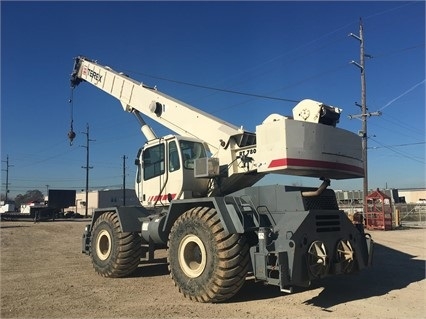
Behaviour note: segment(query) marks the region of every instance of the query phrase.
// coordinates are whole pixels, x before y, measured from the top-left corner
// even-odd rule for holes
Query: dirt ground
[[[308,289],[297,288],[292,294],[281,293],[278,287],[261,285],[248,278],[241,291],[229,302],[218,304],[203,304],[190,301],[179,294],[168,274],[164,251],[156,252],[159,263],[141,266],[131,278],[117,279],[103,278],[95,274],[89,257],[81,253],[81,237],[86,221],[82,220],[43,222],[35,224],[29,221],[1,221],[1,318],[260,318],[386,318],[426,318],[426,288],[425,271],[426,249],[426,229],[412,229],[370,232],[376,243],[373,267],[356,275],[327,278],[315,283]]]

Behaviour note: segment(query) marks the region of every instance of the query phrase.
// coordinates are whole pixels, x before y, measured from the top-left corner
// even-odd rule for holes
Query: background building
[[[120,206],[124,206],[123,189],[117,189],[115,190],[96,190],[88,192],[88,201],[87,205],[88,209],[88,215],[92,215],[94,209],[100,208]],[[76,195],[76,206],[68,208],[72,210],[81,215],[85,215],[86,199],[86,192],[78,192]],[[140,203],[135,193],[135,189],[125,189],[125,206],[140,206]]]
[[[399,194],[399,196],[405,198],[405,203],[426,203],[426,189],[422,188],[413,188],[409,189],[408,188],[404,189],[400,189],[398,190]]]

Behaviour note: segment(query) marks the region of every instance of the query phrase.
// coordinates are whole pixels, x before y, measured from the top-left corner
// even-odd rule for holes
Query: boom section
[[[212,153],[216,153],[220,148],[226,148],[233,141],[240,141],[244,135],[254,135],[243,130],[234,125],[220,119],[192,106],[167,95],[154,88],[149,87],[140,82],[134,80],[122,73],[117,72],[107,66],[103,66],[93,61],[83,57],[77,57],[75,60],[74,69],[71,75],[71,86],[74,87],[83,81],[88,82],[112,96],[118,99],[121,103],[124,110],[131,113],[139,112],[155,121],[179,135],[198,139],[206,143]]]

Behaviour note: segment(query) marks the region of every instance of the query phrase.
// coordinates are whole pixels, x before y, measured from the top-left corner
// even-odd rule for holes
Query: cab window
[[[200,158],[206,157],[206,154],[204,146],[202,143],[189,141],[179,141],[180,146],[182,154],[183,162],[183,166],[188,169],[194,169],[194,163],[195,159]]]
[[[179,155],[176,143],[175,141],[171,141],[169,144],[169,171],[172,172],[180,169],[180,162]]]
[[[165,167],[164,162],[165,164],[165,157],[164,144],[160,144],[155,146],[145,149],[142,156],[143,162],[144,181],[147,180],[163,174],[164,174]]]

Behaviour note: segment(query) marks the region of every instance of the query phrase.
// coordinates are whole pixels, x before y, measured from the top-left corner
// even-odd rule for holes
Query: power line
[[[412,5],[418,2],[419,1],[413,1],[411,2],[405,3],[402,5],[395,7],[391,8],[375,13],[372,14],[364,18],[365,20],[384,14],[393,11],[398,10],[404,7]]]
[[[66,156],[69,153],[75,151],[75,149],[72,149],[67,151],[52,155],[43,159],[41,159],[37,161],[32,161],[26,165],[20,166],[21,168],[25,168],[25,167],[37,165],[57,158]],[[30,156],[34,156],[32,155],[30,154]]]
[[[375,54],[374,56],[375,60],[377,58],[381,58],[393,55],[394,54],[400,53],[419,48],[420,47],[425,47],[426,43],[422,42],[424,43],[422,43],[408,47],[394,50],[386,52],[379,54]]]
[[[393,147],[385,145],[376,140],[372,138],[371,139],[383,147],[401,156],[406,158],[417,162],[422,164],[426,164],[426,163],[424,160],[420,160],[411,156],[408,155],[402,152],[395,150]]]
[[[284,62],[286,63],[281,63],[281,66],[285,65],[292,64],[296,61],[314,54],[321,50],[325,48],[329,49],[331,45],[340,41],[345,38],[343,37],[328,43],[325,43],[321,46],[305,53],[306,54],[300,54],[292,59],[286,59]],[[320,75],[331,72],[326,70],[325,72],[318,74],[312,76],[301,80],[293,84],[290,84],[284,87],[267,93],[268,96],[273,93],[287,89],[289,87],[297,86],[306,81],[308,81]],[[258,79],[263,76],[269,73],[270,70],[266,70],[253,76],[247,76],[241,81],[232,84],[233,86],[242,84],[255,77]],[[261,65],[269,63],[281,57],[285,55],[284,54],[263,63],[241,74],[247,73],[251,70],[253,70],[257,68]],[[316,42],[317,40],[310,42],[311,43]],[[293,49],[289,52],[294,51]],[[336,70],[331,70],[332,72]],[[343,66],[347,66],[346,64]],[[330,32],[333,33],[335,32]]]
[[[248,96],[258,98],[280,101],[296,103],[301,101],[292,99],[277,97],[261,94],[255,94],[234,90],[227,89],[204,85],[166,78],[164,77],[152,75],[140,72],[136,72],[130,71],[133,73],[138,74],[152,78],[173,83],[195,87],[210,90],[227,93]],[[311,41],[290,51],[295,51],[308,46],[316,42],[325,37],[335,33],[353,24],[354,23],[350,23],[345,25],[323,35]],[[321,76],[327,73],[336,71],[336,69],[340,69],[342,66],[340,66],[330,71],[326,71],[312,76],[293,84],[287,86],[280,89],[281,90],[294,86],[299,85],[316,77]],[[380,15],[406,6],[410,4],[406,4],[404,5],[382,11],[378,13],[373,14],[368,17],[369,18]],[[282,57],[289,54],[289,52],[277,56],[265,62],[260,63],[258,66],[251,68],[254,69],[265,64],[269,63]],[[397,50],[392,52],[393,53],[413,49],[424,45],[425,43]],[[302,56],[307,56],[319,50],[313,50],[313,51]],[[328,46],[324,45],[318,49],[321,49]],[[294,60],[301,58],[301,56],[298,56]],[[383,56],[383,54],[377,56],[379,57]],[[372,57],[367,55],[365,56]]]
[[[142,75],[153,78],[165,81],[194,87],[211,90],[222,92],[253,97],[259,98],[266,99],[281,101],[296,103],[300,102],[300,100],[297,100],[277,97],[267,96],[268,95],[255,94],[244,92],[214,87],[203,85],[187,82],[169,79],[167,78],[156,76],[140,73]]]
[[[129,72],[146,76],[152,78],[166,81],[186,85],[188,85],[201,88],[208,89],[230,93],[240,94],[254,97],[298,103],[300,100],[294,101],[296,100],[281,98],[253,94],[244,92],[232,91],[234,90],[223,89],[207,86],[189,83],[181,81],[173,80],[162,77],[146,74],[147,73],[129,71]],[[332,31],[324,34],[308,42],[290,50],[282,54],[278,55],[251,68],[239,74],[241,76],[264,65],[268,64],[292,53],[299,50],[309,46],[327,37],[332,34],[336,33],[345,28],[353,24],[353,21]],[[315,53],[324,48],[329,48],[331,44],[333,44],[343,39],[343,37],[328,43],[324,44],[318,48],[315,49],[310,52],[301,55],[297,55],[297,57],[291,60],[286,60],[287,64],[291,63],[303,57],[308,56]]]
[[[378,146],[373,147],[369,147],[369,149],[376,149],[394,147],[404,147],[408,146],[419,145],[426,144],[426,143],[424,140],[423,142],[419,142],[409,143],[393,145],[384,145],[377,147]],[[376,140],[373,141],[377,142]]]
[[[378,110],[381,111],[389,106],[396,101],[409,93],[419,86],[425,83],[426,79],[423,79],[423,80],[417,83],[401,94],[390,101],[385,105],[381,108]]]
[[[395,126],[397,126],[403,129],[402,131],[398,132],[398,134],[402,136],[403,135],[409,137],[410,139],[413,135],[407,133],[411,133],[418,136],[424,137],[425,133],[424,130],[415,127],[414,128],[412,124],[408,124],[401,121],[401,118],[396,118],[385,112],[386,113],[382,113],[381,120],[389,123],[393,126],[385,125],[387,126],[381,126],[376,123],[373,125],[378,126],[379,126],[393,133],[395,133]]]
[[[240,95],[271,100],[289,102],[294,103],[298,103],[301,101],[299,100],[270,96],[271,95],[256,94],[221,88],[193,83],[177,80],[167,78],[148,74],[140,72],[131,72],[133,73],[160,80],[178,84],[200,88],[210,90],[227,93]],[[347,66],[345,65],[340,65],[335,68],[313,75],[307,78],[301,80],[293,84],[291,84],[274,91],[280,91],[292,87],[299,85],[305,82],[324,75],[325,74],[331,73],[342,68]],[[307,56],[314,53],[318,51],[318,49],[304,55]],[[263,63],[260,65],[268,63],[276,59],[275,58]],[[304,56],[298,56],[294,59],[292,61],[299,59]],[[317,40],[309,42],[305,46],[317,41]],[[325,45],[323,45],[320,49],[329,47]],[[329,34],[334,33],[335,31],[328,33]],[[343,29],[340,28],[336,30]]]
[[[289,85],[285,86],[273,91],[273,92],[285,90],[292,87],[297,86],[301,84],[316,78],[323,76],[323,75],[335,72],[345,67],[348,67],[346,63],[333,68],[323,72],[318,73]],[[240,106],[251,101],[251,99],[247,99],[247,100],[242,101],[235,104],[231,105],[218,109],[214,112],[211,113],[216,113],[233,108]],[[297,103],[301,101],[299,100],[294,102]]]

